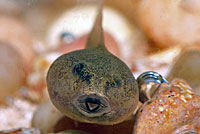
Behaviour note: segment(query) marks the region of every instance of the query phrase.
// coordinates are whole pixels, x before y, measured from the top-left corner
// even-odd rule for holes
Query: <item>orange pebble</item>
[[[31,67],[32,61],[34,57],[34,51],[32,47],[33,43],[33,41],[29,32],[26,28],[26,26],[22,23],[16,19],[11,17],[0,15],[0,39],[1,41],[6,42],[10,45],[19,53],[23,60],[25,67],[26,71],[31,71],[29,70]]]
[[[182,80],[177,79],[177,80],[172,81],[171,84],[162,84],[157,94],[150,100],[145,103],[138,112],[134,128],[134,134],[178,134],[182,134],[187,132],[196,133],[200,133],[200,96],[194,94],[190,87],[189,87],[187,83]]]
[[[2,101],[5,97],[10,95],[16,90],[23,84],[25,75],[23,61],[21,57],[17,51],[14,48],[7,44],[0,42],[0,101]]]
[[[134,121],[132,120],[128,120],[118,124],[114,125],[102,125],[96,124],[84,123],[72,120],[72,119],[65,117],[63,117],[57,124],[54,129],[55,132],[58,132],[70,129],[79,130],[86,132],[88,132],[90,134],[129,134],[133,131],[133,127]]]
[[[88,35],[85,35],[81,37],[73,42],[69,44],[68,44],[63,41],[61,41],[61,48],[60,46],[59,51],[63,52],[61,53],[66,53],[81,49],[84,49],[86,47],[86,43],[87,41]],[[104,36],[105,44],[108,50],[113,54],[118,57],[120,57],[120,53],[117,42],[116,41],[113,37],[113,36],[106,32],[105,31]]]
[[[138,5],[137,9],[138,21],[140,25],[146,34],[154,41],[155,41],[157,46],[161,48],[166,48],[177,45],[183,45],[200,44],[200,10],[200,1],[198,0],[143,0],[138,0]]]

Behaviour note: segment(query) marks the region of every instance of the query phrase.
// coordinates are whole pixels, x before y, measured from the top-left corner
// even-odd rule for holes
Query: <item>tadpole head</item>
[[[51,66],[48,73],[47,78],[47,84],[50,98],[55,106],[62,112],[67,116],[71,118],[82,122],[102,124],[107,125],[119,123],[123,121],[129,117],[133,112],[137,106],[138,100],[138,87],[136,81],[133,76],[131,72],[126,65],[117,58],[106,51],[108,50],[101,49],[86,49],[72,52],[64,55],[58,58]]]

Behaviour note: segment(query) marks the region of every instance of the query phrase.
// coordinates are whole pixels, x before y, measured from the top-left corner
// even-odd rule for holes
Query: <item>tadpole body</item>
[[[138,101],[139,97],[139,93],[137,84],[135,79],[127,65],[119,59],[110,53],[106,48],[104,44],[104,40],[102,24],[102,9],[103,1],[99,7],[97,18],[92,30],[89,36],[86,49],[74,51],[63,55],[56,59],[49,69],[47,77],[47,84],[49,93],[51,100],[55,106],[67,116],[75,120],[83,122],[102,124],[110,125],[119,123],[127,119],[133,112],[136,108]]]

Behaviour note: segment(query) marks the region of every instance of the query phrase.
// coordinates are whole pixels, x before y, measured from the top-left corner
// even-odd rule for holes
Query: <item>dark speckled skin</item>
[[[63,55],[56,60],[51,66],[48,73],[47,78],[47,84],[50,97],[54,105],[67,116],[73,119],[78,121],[85,122],[101,124],[114,124],[119,123],[125,120],[132,114],[136,107],[138,102],[138,87],[135,79],[128,67],[120,60],[107,51],[103,43],[90,48],[71,52]],[[78,96],[87,94],[96,94],[107,100],[110,106],[110,111],[106,113],[94,117],[90,117],[81,113],[74,104],[74,99]],[[74,70],[75,65],[79,64],[80,62],[82,67],[82,72],[79,74],[75,73]]]
[[[109,53],[103,46],[99,48],[87,49],[71,52],[60,57],[54,62],[49,70],[47,79],[48,83],[48,88],[51,99],[55,106],[59,109],[65,114],[73,119],[81,121],[94,123],[105,124],[113,124],[121,122],[130,116],[136,107],[138,100],[138,91],[137,84],[131,72],[127,66],[121,61],[116,57]],[[86,93],[97,93],[102,95],[106,97],[110,104],[112,111],[108,114],[103,114],[102,116],[90,118],[85,116],[78,111],[74,106],[72,101],[73,101],[75,97],[81,94],[85,94]],[[90,79],[81,78],[73,73],[73,66],[78,63],[85,63],[85,69],[91,77]]]

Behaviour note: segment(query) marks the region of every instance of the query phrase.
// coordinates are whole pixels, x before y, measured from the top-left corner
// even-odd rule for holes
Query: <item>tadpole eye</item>
[[[75,65],[73,71],[76,75],[79,75],[83,69],[84,67],[84,63],[79,63]]]

